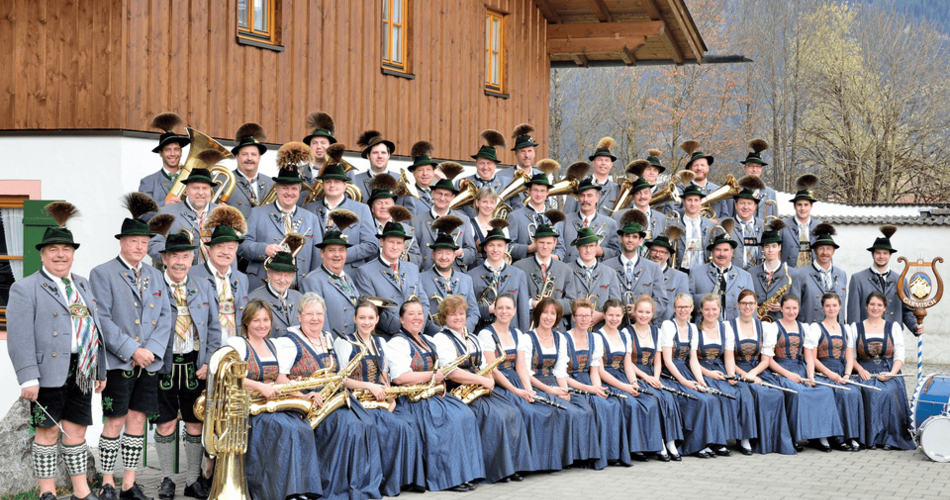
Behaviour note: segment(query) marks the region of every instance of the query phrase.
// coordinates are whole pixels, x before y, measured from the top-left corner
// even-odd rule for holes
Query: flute
[[[798,391],[792,389],[769,383],[763,381],[761,384],[762,386],[779,390],[791,393],[798,394]],[[751,385],[757,383],[752,379],[746,378],[744,377],[740,378],[734,375],[732,376],[725,376],[726,380],[735,380],[743,382]]]
[[[843,390],[850,391],[850,388],[834,384],[817,381],[813,378],[811,379],[802,379],[805,381],[811,382],[815,384],[828,387],[839,390]]]
[[[875,390],[880,392],[882,389],[878,387],[857,382],[850,379],[844,379],[845,384],[849,384],[864,388]],[[830,378],[823,374],[817,373],[815,374],[825,378]]]

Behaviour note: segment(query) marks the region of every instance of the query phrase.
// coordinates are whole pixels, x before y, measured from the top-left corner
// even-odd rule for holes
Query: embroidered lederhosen
[[[290,376],[294,378],[305,378],[322,369],[331,368],[331,372],[335,366],[335,356],[332,355],[332,345],[326,335],[320,333],[324,338],[324,343],[327,348],[327,353],[317,353],[309,343],[305,341],[295,343],[297,346],[297,353],[294,364],[290,371]]]
[[[826,328],[823,323],[819,323],[821,335],[816,351],[818,359],[824,359],[829,358],[845,362],[844,355],[846,344],[844,334],[845,330],[844,325],[839,323],[839,327],[841,331],[841,335],[832,335]]]
[[[567,342],[568,353],[567,374],[583,373],[587,371],[590,364],[593,347],[593,334],[587,331],[587,348],[582,350],[575,348],[574,342],[570,341]],[[567,335],[572,335],[569,331]]]
[[[631,359],[633,363],[642,366],[652,367],[654,363],[654,357],[657,353],[658,339],[658,330],[656,326],[650,325],[651,335],[654,344],[654,348],[644,347],[639,344],[639,339],[634,329],[630,327],[632,343],[631,348]]]
[[[610,342],[608,341],[606,332],[601,334],[604,344],[604,355],[602,361],[605,367],[623,371],[624,367],[624,363],[623,363],[626,352],[627,342],[622,330],[618,330],[618,336],[621,341],[622,349],[619,351],[613,351]]]
[[[411,336],[401,329],[397,334],[397,337],[403,337],[409,343],[411,355],[411,362],[410,367],[413,372],[434,371],[438,360],[438,357],[435,351],[435,346],[420,334],[420,339],[424,345],[428,350],[421,349],[416,343]]]
[[[560,334],[557,332],[552,332],[552,336],[554,341],[554,354],[543,354],[541,347],[536,331],[532,331],[529,335],[533,345],[532,352],[531,369],[537,371],[543,376],[551,376],[553,373],[553,368],[556,364],[559,351]]]
[[[697,328],[700,334],[699,336],[698,355],[699,360],[710,363],[719,360],[724,349],[724,325],[722,321],[718,321],[719,337],[719,343],[715,344],[711,343],[707,345],[705,335],[702,334],[702,330],[697,324]]]
[[[375,351],[374,355],[367,346],[366,354],[360,362],[359,365],[350,377],[350,379],[378,384],[382,384],[382,367],[383,369],[382,347],[380,339],[374,335],[371,338]],[[347,336],[350,341],[355,343],[362,344],[360,339],[355,333]],[[350,355],[350,361],[358,353],[354,348]]]
[[[778,329],[778,334],[776,344],[774,349],[776,358],[787,359],[801,359],[803,345],[802,340],[802,335],[803,327],[801,323],[796,321],[798,332],[788,332],[780,322],[776,322]]]
[[[266,345],[274,360],[262,361],[246,339],[248,351],[248,369],[247,378],[251,380],[262,381],[276,381],[279,370],[276,349],[271,340],[265,339]]]
[[[892,335],[892,322],[886,322],[884,329],[884,337],[880,339],[869,339],[867,338],[863,321],[857,323],[856,354],[859,360],[870,360],[879,365],[885,360],[889,360],[893,358],[894,350],[894,343]]]
[[[489,326],[488,328],[495,343],[495,352],[496,356],[505,356],[505,360],[499,365],[499,369],[504,370],[516,370],[518,339],[513,328],[508,328],[515,346],[510,350],[503,350],[502,344],[499,337],[492,326]]]
[[[732,319],[731,323],[735,340],[735,344],[736,348],[734,354],[737,362],[748,363],[754,363],[759,361],[759,356],[761,351],[762,323],[757,319],[753,321],[755,333],[755,337],[750,339],[740,338],[738,322],[738,319]]]

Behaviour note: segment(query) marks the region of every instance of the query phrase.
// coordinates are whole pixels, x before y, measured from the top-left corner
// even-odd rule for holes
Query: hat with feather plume
[[[395,144],[391,141],[384,139],[381,133],[376,130],[367,130],[360,134],[357,141],[357,146],[362,148],[361,157],[365,159],[367,158],[374,147],[379,144],[384,144],[391,156],[395,149]]]
[[[235,134],[235,138],[236,146],[231,149],[231,153],[236,157],[241,149],[246,146],[256,146],[260,155],[266,154],[267,146],[262,142],[266,140],[266,136],[261,125],[251,122],[243,124],[239,127]]]
[[[308,115],[306,121],[306,129],[312,132],[301,141],[309,147],[313,138],[318,137],[326,137],[331,145],[337,142],[333,135],[335,132],[335,127],[333,119],[330,115],[319,110]]]
[[[611,137],[603,137],[598,142],[596,146],[595,151],[589,158],[589,161],[593,162],[595,158],[602,156],[610,158],[612,162],[617,160],[617,158],[611,151],[616,145],[616,140]]]
[[[74,249],[78,249],[80,245],[74,241],[72,232],[66,227],[66,223],[71,219],[80,215],[78,210],[73,204],[63,201],[57,201],[46,205],[45,210],[50,217],[55,220],[56,226],[46,227],[42,240],[35,245],[36,250],[41,250],[48,245],[59,244],[69,245]]]
[[[157,212],[157,204],[147,195],[143,193],[134,192],[128,194],[123,197],[123,207],[131,213],[132,217],[124,219],[121,228],[120,233],[115,235],[116,240],[126,236],[143,236],[150,237],[152,233],[147,222],[142,218],[147,214]]]
[[[897,227],[893,225],[883,225],[879,228],[883,236],[876,238],[873,245],[866,250],[873,252],[879,249],[888,251],[892,254],[898,251],[892,247],[890,239],[896,231]]]
[[[177,143],[182,148],[190,144],[190,137],[176,133],[174,129],[181,125],[183,122],[182,118],[177,114],[172,112],[164,112],[154,116],[150,123],[150,128],[161,130],[162,132],[159,138],[159,144],[151,151],[155,153],[160,153],[165,146],[172,143]]]
[[[769,165],[762,158],[761,153],[769,148],[769,144],[763,139],[753,139],[748,144],[751,151],[747,155],[746,160],[739,162],[744,165],[751,164],[757,164],[763,166],[763,167]]]
[[[709,155],[700,150],[700,142],[693,140],[689,140],[682,143],[679,147],[690,157],[685,166],[686,171],[690,169],[692,164],[699,159],[706,159],[708,165],[710,166],[714,163],[714,159],[712,155]]]
[[[490,129],[486,129],[479,136],[484,140],[485,144],[482,145],[477,153],[471,156],[472,159],[477,160],[481,158],[489,160],[497,164],[499,161],[496,148],[501,147],[505,147],[507,143],[503,135],[496,130]]]
[[[531,135],[535,131],[534,127],[526,123],[516,126],[512,134],[512,138],[515,142],[514,146],[510,151],[517,151],[523,148],[538,146],[538,144]]]

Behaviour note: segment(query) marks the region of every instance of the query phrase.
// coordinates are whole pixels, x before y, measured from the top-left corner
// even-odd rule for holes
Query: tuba
[[[323,189],[323,181],[315,178],[313,186],[311,186],[307,195],[305,196],[303,204],[305,205],[312,202],[324,199],[325,195]],[[362,203],[362,193],[356,185],[348,182],[345,189],[345,195],[358,203]],[[344,173],[348,173],[356,168],[344,159],[339,162],[344,168]]]
[[[727,198],[731,198],[739,193],[742,189],[738,182],[733,175],[729,174],[726,181],[723,185],[707,195],[702,202],[702,208],[711,208],[716,203]],[[716,217],[715,213],[713,210],[711,219]]]
[[[530,181],[530,177],[523,170],[515,168],[514,179],[498,194],[498,203],[492,214],[492,219],[506,219],[512,208],[505,202],[510,198],[526,191],[528,182]]]
[[[211,169],[213,183],[216,187],[211,198],[211,203],[220,204],[226,204],[229,200],[236,186],[236,178],[233,172],[229,169],[220,165],[216,165]]]
[[[478,192],[478,189],[472,181],[468,179],[461,179],[458,186],[460,192],[453,200],[450,206],[450,210],[457,210],[473,203]]]
[[[649,205],[652,208],[666,203],[672,201],[678,204],[683,203],[676,188],[677,183],[685,185],[693,181],[695,175],[692,171],[684,170],[672,175],[666,187],[656,192],[651,198]]]
[[[405,169],[400,169],[400,173],[394,193],[397,197],[411,196],[416,199],[420,199],[420,194],[416,186],[414,181],[410,181]]]
[[[204,422],[202,433],[202,443],[208,454],[218,459],[212,483],[209,499],[216,500],[249,499],[244,468],[244,455],[247,449],[248,421],[250,394],[243,386],[247,371],[248,364],[242,360],[233,347],[225,346],[214,352],[210,358],[205,397],[196,401],[194,407],[196,416]]]
[[[193,128],[185,127],[191,141],[188,157],[181,167],[178,177],[166,196],[166,203],[173,197],[181,198],[185,190],[185,184],[182,182],[187,179],[193,168],[200,164],[198,156],[203,150],[212,149],[219,151],[222,155],[222,159],[233,159],[233,155],[221,144],[209,136]],[[231,175],[230,186],[230,190],[225,190],[226,185],[222,184],[222,186],[214,195],[221,196],[225,191],[229,197],[234,188],[235,184],[232,172],[228,171]],[[211,169],[214,173],[219,173],[219,170]],[[228,170],[221,166],[221,169]]]

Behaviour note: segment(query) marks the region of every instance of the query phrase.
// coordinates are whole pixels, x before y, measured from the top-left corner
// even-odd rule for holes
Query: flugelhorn
[[[221,159],[233,159],[233,156],[228,149],[209,136],[193,128],[185,127],[191,141],[188,157],[185,162],[181,167],[175,182],[170,189],[166,197],[166,204],[173,197],[181,198],[185,190],[185,186],[184,182],[190,174],[193,169],[204,164],[198,160],[198,155],[203,151],[210,149],[218,151],[221,155]],[[231,191],[233,191],[234,182],[232,173]]]

